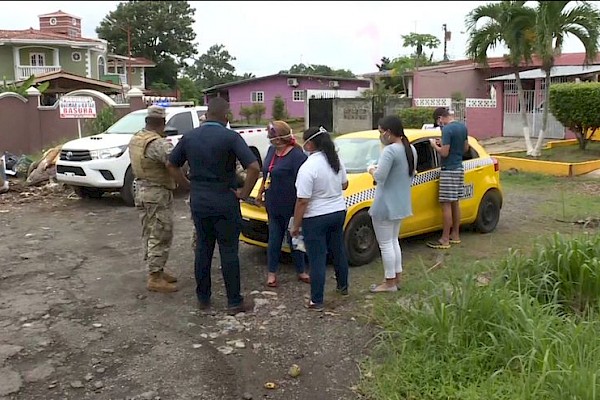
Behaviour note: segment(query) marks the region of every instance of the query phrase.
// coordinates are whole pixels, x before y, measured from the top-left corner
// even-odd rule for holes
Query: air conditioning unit
[[[329,81],[329,87],[332,88],[337,88],[341,85],[339,85],[339,81]]]
[[[288,78],[287,81],[287,85],[293,87],[297,87],[298,85],[298,80],[295,78]]]

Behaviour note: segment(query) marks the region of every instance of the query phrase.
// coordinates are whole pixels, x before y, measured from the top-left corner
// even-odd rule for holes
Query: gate
[[[454,112],[454,119],[461,122],[466,124],[466,101],[464,100],[452,100],[450,109]]]
[[[510,90],[505,92],[504,97],[503,135],[510,137],[523,137],[523,126],[517,90]],[[541,129],[543,122],[544,94],[541,91],[536,94],[536,90],[525,90],[524,92],[526,113],[530,129],[530,137],[537,138]],[[564,139],[566,131],[563,125],[549,112],[547,129],[544,137],[550,139]],[[505,82],[505,88],[507,87]]]
[[[329,132],[333,132],[333,99],[329,98],[310,98],[309,101],[309,126],[321,126],[328,130]]]
[[[383,95],[372,95],[372,129],[377,129],[379,120],[384,116],[385,111],[385,107],[387,99],[387,96]]]

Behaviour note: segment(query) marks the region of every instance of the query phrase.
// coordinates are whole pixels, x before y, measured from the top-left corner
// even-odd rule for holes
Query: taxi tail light
[[[499,161],[495,158],[492,157],[494,167],[494,171],[497,172],[499,171]]]

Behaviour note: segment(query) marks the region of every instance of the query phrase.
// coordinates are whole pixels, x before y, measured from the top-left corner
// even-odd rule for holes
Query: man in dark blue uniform
[[[228,300],[228,310],[231,314],[246,311],[248,307],[240,292],[239,238],[241,223],[240,201],[248,197],[258,178],[260,169],[257,159],[241,136],[233,130],[226,128],[229,103],[220,97],[209,101],[206,121],[199,127],[184,135],[172,152],[169,161],[169,171],[179,184],[185,187],[190,186],[190,207],[197,235],[197,243],[195,251],[195,275],[197,286],[196,292],[201,308],[206,309],[211,305],[211,277],[210,272],[215,243],[218,243],[222,269]],[[247,174],[243,187],[239,189],[236,180],[236,159],[240,161]],[[189,182],[180,168],[188,161],[190,172]]]

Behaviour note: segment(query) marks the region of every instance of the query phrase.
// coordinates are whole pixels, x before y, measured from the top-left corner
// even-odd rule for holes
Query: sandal
[[[278,287],[278,283],[276,279],[273,281],[267,281],[266,286],[271,288],[275,288]]]
[[[298,275],[298,281],[299,281],[309,284],[311,283],[310,276],[305,276],[305,277]]]
[[[370,287],[369,291],[372,293],[391,292],[397,292],[399,288],[395,285],[390,287],[385,285],[380,285],[372,284]]]
[[[444,244],[439,241],[431,241],[426,243],[428,247],[435,249],[450,249],[451,247],[450,243],[446,244]]]
[[[450,244],[460,244],[461,242],[460,238],[459,240],[455,240],[451,239],[449,241]]]

